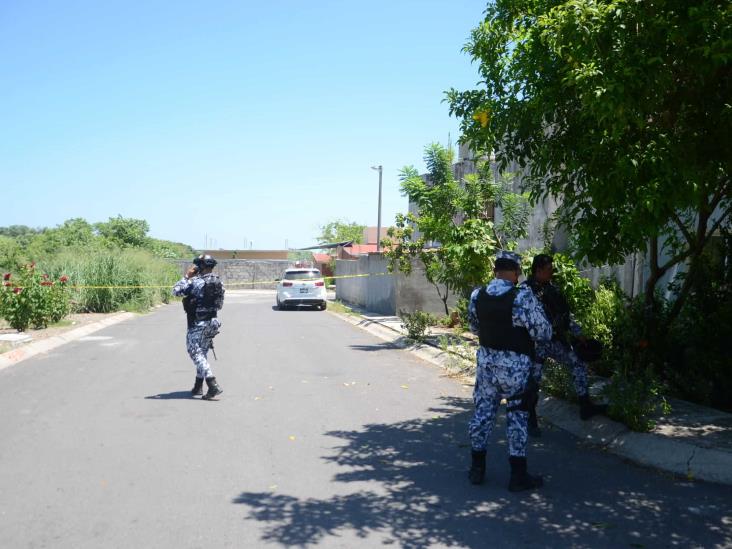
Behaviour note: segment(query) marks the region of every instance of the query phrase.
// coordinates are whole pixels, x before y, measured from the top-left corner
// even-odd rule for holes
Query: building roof
[[[377,252],[377,244],[353,244],[350,246],[343,247],[347,252],[352,255],[365,254],[370,253]]]
[[[320,253],[312,253],[315,262],[318,263],[326,263],[330,262],[331,258],[332,257],[328,254]]]

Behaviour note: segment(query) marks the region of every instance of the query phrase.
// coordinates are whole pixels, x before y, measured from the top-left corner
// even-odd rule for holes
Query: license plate
[[[306,287],[301,287],[300,289],[300,293],[303,294],[304,294],[308,293],[309,289]]]

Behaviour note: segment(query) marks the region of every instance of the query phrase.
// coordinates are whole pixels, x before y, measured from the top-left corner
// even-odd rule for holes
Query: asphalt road
[[[212,364],[225,394],[215,403],[189,397],[195,371],[185,352],[183,309],[177,304],[111,327],[0,372],[0,546],[4,548],[194,548],[290,546],[367,547],[390,545],[397,547],[732,547],[732,490],[728,487],[676,479],[586,447],[566,433],[548,428],[529,453],[530,470],[545,474],[545,488],[535,493],[512,494],[507,491],[508,469],[503,420],[493,434],[486,485],[471,487],[465,477],[470,456],[465,427],[471,411],[470,388],[441,375],[440,370],[325,312],[273,310],[274,295],[261,292],[229,292],[221,318],[224,325],[215,345],[220,360]]]

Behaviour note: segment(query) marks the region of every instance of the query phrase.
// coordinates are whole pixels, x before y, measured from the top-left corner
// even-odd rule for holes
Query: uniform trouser
[[[206,321],[198,321],[193,326],[188,329],[186,341],[188,353],[196,367],[196,377],[204,379],[214,376],[207,358],[207,354],[210,349],[214,335],[218,332],[219,323],[217,319],[213,319]]]
[[[520,365],[508,367],[497,367],[478,364],[474,392],[475,413],[469,424],[469,433],[472,449],[476,451],[485,451],[495,423],[498,409],[501,399],[518,394],[524,391],[529,374],[529,369]],[[507,412],[507,432],[509,456],[525,457],[528,435],[527,428],[528,412],[515,409]],[[507,408],[510,409],[520,404],[520,400],[508,400]]]
[[[537,355],[542,362],[547,358],[549,358],[563,365],[570,367],[572,372],[574,387],[577,394],[580,397],[588,395],[588,380],[587,367],[586,363],[581,360],[570,346],[559,341],[551,340],[553,341],[537,343],[536,350]],[[541,375],[539,372],[539,380]]]

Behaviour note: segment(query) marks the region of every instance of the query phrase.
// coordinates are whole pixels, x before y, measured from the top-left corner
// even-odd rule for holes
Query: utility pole
[[[381,218],[382,189],[382,176],[383,168],[381,164],[377,166],[372,166],[372,169],[378,170],[379,176],[378,204],[377,227],[377,233],[376,237],[377,243],[377,252],[381,251],[380,240]]]

